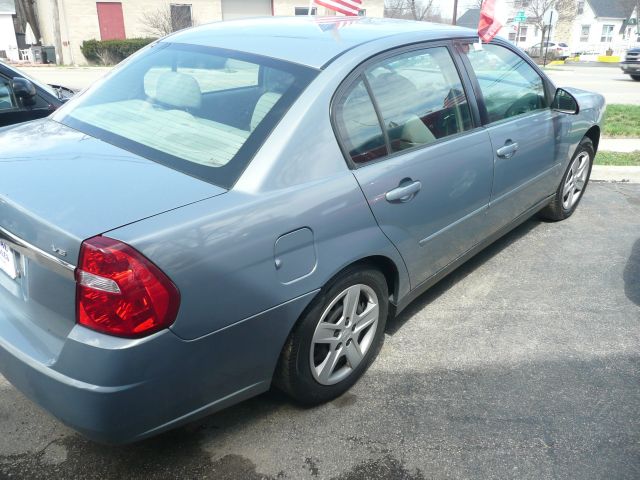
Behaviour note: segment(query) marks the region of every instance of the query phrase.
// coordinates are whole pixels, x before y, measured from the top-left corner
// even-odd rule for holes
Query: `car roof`
[[[215,22],[181,31],[162,39],[166,42],[191,44],[235,50],[271,57],[316,68],[322,68],[345,52],[363,44],[388,39],[392,37],[396,38],[398,45],[420,41],[476,36],[477,32],[471,29],[440,24],[392,19],[334,16],[326,17],[298,16],[296,17],[267,17]]]

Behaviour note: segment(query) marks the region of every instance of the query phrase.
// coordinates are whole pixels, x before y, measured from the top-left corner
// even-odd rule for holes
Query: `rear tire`
[[[300,318],[286,342],[280,357],[274,380],[275,385],[299,403],[306,405],[315,405],[329,401],[345,393],[364,373],[376,357],[383,343],[385,326],[388,313],[388,287],[383,273],[368,266],[357,266],[346,270],[328,285],[324,287]]]
[[[630,75],[633,80],[636,81],[640,81],[640,75]]]
[[[580,143],[562,178],[552,202],[546,207],[540,211],[539,216],[545,219],[553,221],[561,221],[571,216],[577,207],[586,189],[590,176],[595,154],[593,143],[590,138],[584,137]]]

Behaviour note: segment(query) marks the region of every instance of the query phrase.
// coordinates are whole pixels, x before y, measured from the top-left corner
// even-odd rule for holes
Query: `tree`
[[[422,21],[435,20],[439,18],[439,14],[433,11],[433,5],[435,0],[385,0],[385,17],[408,19]]]
[[[154,37],[163,37],[179,30],[193,26],[195,23],[192,17],[190,5],[173,5],[165,4],[155,9],[147,12],[146,11],[140,22],[143,24],[145,33]]]

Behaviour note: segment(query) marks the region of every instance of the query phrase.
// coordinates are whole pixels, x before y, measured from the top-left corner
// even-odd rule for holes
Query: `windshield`
[[[68,126],[152,160],[226,188],[232,186],[268,135],[290,106],[318,72],[313,69],[269,58],[215,48],[161,42],[149,48],[119,68],[109,77],[63,107],[52,118]]]

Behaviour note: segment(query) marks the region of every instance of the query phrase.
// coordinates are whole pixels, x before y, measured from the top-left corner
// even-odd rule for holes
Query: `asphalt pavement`
[[[550,77],[557,87],[572,87],[601,93],[605,97],[607,104],[631,104],[640,105],[640,82],[632,80],[629,75],[625,75],[617,64],[601,66],[582,65],[578,63],[572,63],[560,66],[549,66],[544,72]]]
[[[421,297],[387,328],[386,342],[374,366],[348,394],[326,405],[310,409],[298,408],[275,390],[185,427],[138,444],[122,447],[106,447],[87,441],[41,411],[0,377],[0,478],[29,479],[179,478],[228,480],[291,479],[373,480],[378,479],[418,480],[434,478],[605,479],[640,479],[640,184],[592,183],[574,217],[556,224],[530,220],[482,252]]]

